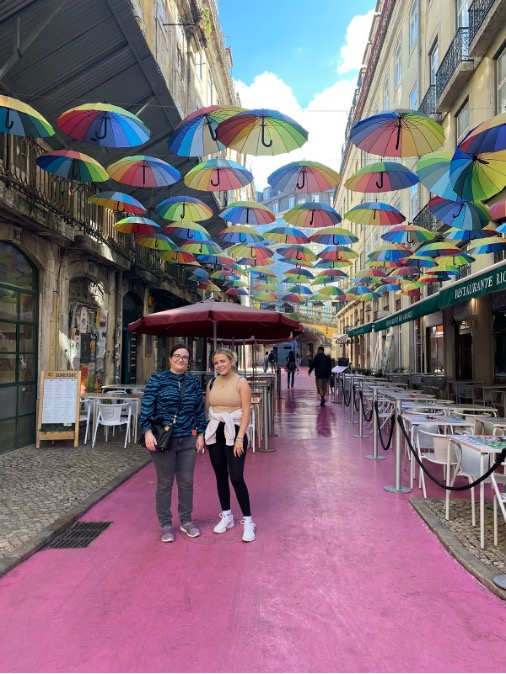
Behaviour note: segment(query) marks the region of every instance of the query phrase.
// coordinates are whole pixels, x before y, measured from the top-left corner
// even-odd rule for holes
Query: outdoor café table
[[[106,393],[111,390],[123,390],[127,393],[133,393],[134,389],[144,389],[146,385],[134,384],[110,384],[101,386],[102,393]]]
[[[135,409],[133,413],[134,421],[134,441],[137,442],[137,434],[138,430],[137,426],[140,409],[142,394],[122,394],[100,393],[86,393],[83,397],[90,399],[92,407],[92,438],[97,424],[97,415],[98,403],[103,402],[117,402],[129,402],[136,401]]]
[[[498,453],[504,448],[506,441],[493,435],[484,435],[459,434],[455,435],[448,435],[447,437],[458,445],[464,445],[479,453],[480,457],[480,474],[477,478],[485,473],[494,457]],[[480,546],[483,550],[485,546],[484,536],[485,537],[484,515],[485,497],[485,485],[483,480],[479,485],[480,495]],[[448,444],[448,452],[447,471],[449,464],[451,443]],[[449,492],[447,492],[447,499],[449,499]]]
[[[502,435],[506,435],[506,417],[486,417],[480,419],[486,431],[486,434],[489,434],[489,430],[491,430],[491,434],[496,436]],[[504,432],[500,434],[495,431],[502,429]]]

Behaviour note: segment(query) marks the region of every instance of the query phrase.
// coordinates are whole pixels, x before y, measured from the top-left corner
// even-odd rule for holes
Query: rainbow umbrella
[[[395,292],[399,290],[400,290],[400,286],[397,284],[392,282],[390,283],[386,283],[382,285],[377,288],[377,291],[383,294],[389,292]]]
[[[201,268],[193,270],[192,274],[190,278],[193,280],[197,280],[201,281],[203,280],[208,281],[209,279],[209,273],[205,270]]]
[[[431,241],[437,236],[434,233],[422,227],[409,224],[404,224],[393,227],[382,235],[381,238],[389,242],[409,244]]]
[[[402,283],[402,289],[405,290],[409,291],[416,290],[424,286],[423,282],[421,282],[417,280],[409,280],[411,281],[406,281]]]
[[[294,265],[311,269],[313,266],[313,262],[311,261],[300,260],[295,257],[283,256],[279,256],[279,261],[285,264],[290,265]]]
[[[342,278],[348,278],[348,274],[347,274],[340,269],[325,269],[320,271],[319,271],[316,277],[316,280],[330,279],[334,280]],[[312,285],[317,285],[314,281]]]
[[[249,286],[249,284],[237,278],[229,278],[224,281],[224,285],[227,287],[245,288]]]
[[[506,200],[502,200],[490,205],[488,205],[490,214],[492,220],[499,222],[506,219]]]
[[[471,241],[468,246],[468,250],[474,254],[482,254],[493,253],[502,251],[506,250],[506,240],[499,236],[494,236],[489,238],[484,241]]]
[[[43,138],[52,136],[55,132],[53,128],[43,116],[31,106],[17,99],[4,95],[0,95],[0,133],[26,137],[34,137]]]
[[[154,234],[141,235],[134,238],[134,242],[139,245],[145,247],[161,251],[169,251],[177,248],[176,244],[168,237],[164,234],[155,232]]]
[[[327,270],[332,269],[342,269],[342,267],[347,267],[352,266],[353,263],[347,259],[345,260],[341,259],[337,260],[327,259],[321,259],[314,264],[315,269]]]
[[[383,270],[370,268],[364,268],[356,271],[356,276],[362,276],[367,277],[371,279],[380,279],[384,278],[386,274]]]
[[[283,192],[298,193],[315,193],[324,192],[335,187],[340,183],[341,177],[336,171],[327,166],[318,162],[304,160],[292,162],[279,168],[269,175],[267,180],[270,186]]]
[[[276,220],[276,216],[265,206],[255,201],[238,201],[228,205],[219,215],[223,220],[236,224],[253,225],[259,225],[270,224]]]
[[[156,233],[161,233],[161,228],[155,221],[139,216],[132,216],[120,220],[113,225],[114,229],[123,233],[136,235],[136,236],[153,234]]]
[[[455,191],[463,201],[479,201],[488,199],[502,190],[506,185],[506,151],[491,152],[468,154],[457,148],[450,162],[450,181]]]
[[[405,220],[405,216],[396,208],[389,204],[381,202],[365,202],[353,207],[345,213],[344,218],[355,223],[367,225],[378,225],[383,226],[400,224]]]
[[[420,257],[429,257],[434,258],[448,256],[460,255],[462,251],[452,243],[440,241],[440,242],[429,243],[420,247],[416,252],[411,255],[412,259],[416,259]]]
[[[252,298],[256,301],[277,301],[279,298],[279,294],[271,290],[262,290],[252,294]]]
[[[253,228],[245,225],[232,225],[221,230],[217,235],[225,244],[254,244],[264,242],[264,237]]]
[[[246,257],[244,258],[240,258],[236,261],[238,265],[242,265],[248,267],[254,268],[257,267],[263,270],[266,265],[270,265],[274,263],[272,258],[259,259],[255,257]],[[253,271],[253,269],[246,270],[249,272]],[[234,262],[236,260],[231,260]]]
[[[41,155],[36,159],[37,165],[44,170],[54,175],[84,183],[87,182],[102,182],[109,179],[109,177],[106,171],[96,160],[89,156],[79,152],[68,150],[55,150]]]
[[[187,196],[180,196],[165,199],[156,205],[155,209],[155,213],[162,218],[166,220],[177,221],[187,221],[196,222],[208,219],[212,217],[213,213],[212,209],[199,199]]]
[[[434,267],[436,263],[434,261],[432,257],[423,254],[416,257],[412,255],[406,258],[400,260],[401,265],[409,268],[413,268],[415,271],[420,268],[427,268]]]
[[[278,287],[278,284],[272,283],[267,283],[263,282],[265,283],[256,283],[253,285],[253,289],[255,292],[264,291],[277,291]]]
[[[197,254],[197,259],[202,262],[213,265],[223,265],[232,264],[235,262],[234,259],[224,253],[218,253],[214,254]]]
[[[258,266],[254,269],[252,269],[250,273],[254,275],[263,276],[271,278],[276,278],[277,280],[277,276],[276,273],[267,267],[265,266]]]
[[[435,274],[439,274],[443,273],[451,275],[460,275],[460,271],[458,269],[455,265],[450,264],[448,260],[446,260],[446,263],[441,263],[432,268],[431,268],[426,271],[426,275]]]
[[[382,282],[382,278],[372,277],[366,274],[360,274],[356,273],[358,274],[352,278],[351,281],[354,284],[360,284],[372,286],[379,286]]]
[[[238,113],[219,124],[216,129],[217,139],[226,146],[240,153],[258,156],[266,155],[271,156],[286,153],[299,148],[307,142],[308,132],[293,119],[275,110],[269,109],[253,109]]]
[[[345,245],[354,243],[358,241],[359,237],[355,236],[351,231],[343,228],[335,227],[326,227],[309,236],[311,242],[327,245],[336,245],[345,244]]]
[[[327,260],[337,262],[341,262],[346,261],[351,263],[350,261],[359,257],[358,253],[346,245],[336,245],[332,246],[328,246],[318,253],[318,258],[322,260]]]
[[[154,188],[168,186],[173,184],[179,180],[181,176],[178,170],[166,162],[153,156],[141,155],[131,155],[123,158],[111,164],[107,169],[109,176],[118,182],[138,187]]]
[[[448,263],[456,266],[460,266],[468,264],[475,261],[476,258],[467,253],[461,252],[458,254],[452,254],[439,256],[434,258],[438,265],[438,266],[442,264],[443,260],[448,259]]]
[[[150,131],[146,126],[137,116],[121,107],[102,103],[86,103],[63,112],[58,118],[57,124],[61,130],[69,136],[80,141],[103,147],[121,148],[141,145],[149,139]]]
[[[444,234],[445,238],[451,241],[470,241],[478,239],[484,239],[496,235],[496,233],[501,233],[499,226],[497,230],[487,227],[483,227],[482,229],[468,230],[464,230],[457,228],[449,228]]]
[[[368,193],[394,191],[410,187],[419,182],[418,176],[400,163],[385,161],[387,162],[376,162],[366,166],[355,173],[345,182],[345,187],[353,191]]]
[[[221,289],[216,285],[212,283],[208,282],[202,282],[197,285],[197,289],[208,291],[217,292],[221,292]]]
[[[216,131],[218,124],[231,116],[243,111],[241,107],[212,105],[198,109],[185,117],[170,134],[167,141],[168,147],[170,151],[180,156],[187,156],[200,157],[218,152],[224,149],[224,145],[217,140]]]
[[[188,241],[181,245],[181,248],[185,251],[189,252],[196,256],[206,255],[204,256],[215,255],[224,255],[224,252],[219,245],[212,241],[208,240],[204,240],[202,241],[194,241],[192,242]],[[233,259],[228,256],[229,261],[233,263]]]
[[[220,280],[239,279],[239,275],[234,274],[232,271],[223,269],[222,270],[218,270],[212,273],[210,276],[213,280]]]
[[[384,157],[406,157],[419,156],[432,151],[443,145],[445,138],[443,126],[422,113],[407,109],[396,109],[375,114],[354,124],[350,132],[350,140],[358,147],[370,153]]]
[[[236,288],[237,287],[231,287],[233,288],[228,288],[225,292],[225,294],[232,296],[246,296],[250,293],[244,288],[240,287]]]
[[[402,244],[391,243],[389,244],[385,244],[377,247],[367,255],[370,261],[381,262],[395,262],[402,258],[410,255],[411,253],[410,249],[406,246]]]
[[[209,241],[211,237],[207,229],[200,224],[187,221],[178,221],[165,226],[164,231],[169,235],[185,240],[185,242],[202,242]]]
[[[289,223],[301,227],[316,227],[320,228],[339,224],[342,220],[340,214],[334,209],[328,205],[316,202],[304,202],[286,211],[283,216],[284,220]]]
[[[174,250],[169,250],[162,253],[160,257],[165,261],[171,264],[192,265],[197,265],[198,263],[194,255],[190,253],[179,248],[175,248]],[[208,276],[206,271],[206,276],[201,278],[207,278]],[[195,270],[195,272],[205,270]]]
[[[458,146],[463,152],[472,153],[494,152],[506,150],[506,113],[502,113],[491,118],[485,121],[470,131]]]
[[[440,272],[442,273],[432,275],[426,274],[419,277],[418,281],[423,284],[438,283],[452,278],[444,272]]]
[[[283,272],[284,277],[285,276],[292,275],[305,277],[306,279],[310,279],[314,278],[314,276],[311,271],[296,266],[294,267],[289,269]]]
[[[283,302],[300,303],[307,301],[307,297],[304,296],[300,294],[292,293],[289,292],[282,295],[280,298]]]
[[[189,187],[197,190],[206,191],[224,191],[238,189],[245,186],[253,181],[253,175],[246,168],[235,162],[225,159],[217,158],[202,162],[190,170],[183,178],[185,184]]]
[[[480,229],[490,222],[490,214],[487,207],[483,204],[479,202],[465,201],[449,201],[436,196],[431,199],[428,205],[430,210],[438,219],[451,227],[462,229]]]
[[[317,258],[316,254],[307,246],[302,244],[288,244],[277,248],[276,252],[283,257],[298,260],[296,261],[312,262],[316,260]]]
[[[306,286],[301,284],[297,284],[288,289],[289,293],[290,292],[302,295],[306,295],[309,296],[313,294],[312,290]]]
[[[280,226],[263,233],[265,238],[275,243],[290,244],[305,244],[309,243],[309,238],[300,230],[294,227],[288,226]]]
[[[450,164],[453,154],[445,151],[439,151],[437,152],[429,153],[421,157],[416,165],[416,172],[420,179],[420,182],[431,192],[435,195],[454,201],[459,200],[459,196],[455,191],[450,180]]]
[[[358,297],[359,296],[368,294],[371,292],[370,288],[364,285],[353,285],[349,287],[347,292]]]
[[[236,244],[229,249],[229,254],[242,258],[251,258],[264,261],[265,259],[273,257],[274,253],[267,247],[257,244]]]
[[[375,291],[371,291],[371,289],[368,293],[364,293],[360,295],[356,296],[356,299],[361,302],[371,301],[379,299],[382,297],[382,293]]]
[[[284,272],[284,277],[282,280],[283,283],[301,283],[303,284],[308,282],[309,278],[302,274],[292,273],[288,273]],[[300,269],[301,272],[306,270],[304,269]]]
[[[404,266],[394,268],[391,272],[390,271],[386,277],[387,280],[394,279],[400,279],[408,277],[422,273],[422,267]]]
[[[138,200],[127,194],[114,191],[105,191],[103,192],[99,192],[89,197],[88,201],[98,205],[118,212],[139,215],[146,213],[146,209],[144,207]]]
[[[325,296],[328,298],[332,298],[344,295],[344,291],[339,288],[335,286],[324,286],[319,292],[320,294]]]

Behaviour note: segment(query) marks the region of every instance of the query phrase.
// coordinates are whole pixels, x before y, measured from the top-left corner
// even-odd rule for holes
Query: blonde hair
[[[237,362],[237,357],[236,353],[229,349],[225,347],[219,347],[213,354],[213,365],[214,363],[214,357],[221,354],[227,356],[231,362],[233,366],[235,366]]]

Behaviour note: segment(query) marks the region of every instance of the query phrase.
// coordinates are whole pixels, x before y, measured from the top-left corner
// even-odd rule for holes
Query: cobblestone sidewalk
[[[61,527],[71,523],[94,504],[146,464],[149,460],[144,449],[133,443],[124,448],[122,439],[111,439],[106,443],[97,443],[93,449],[90,444],[73,447],[71,442],[59,442],[55,445],[45,442],[41,448],[28,447],[0,455],[0,576],[38,549]]]

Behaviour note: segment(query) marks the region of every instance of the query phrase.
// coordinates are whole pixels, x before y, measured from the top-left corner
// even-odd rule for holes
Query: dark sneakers
[[[325,398],[324,396],[320,396],[320,404],[321,406],[325,405]]]

